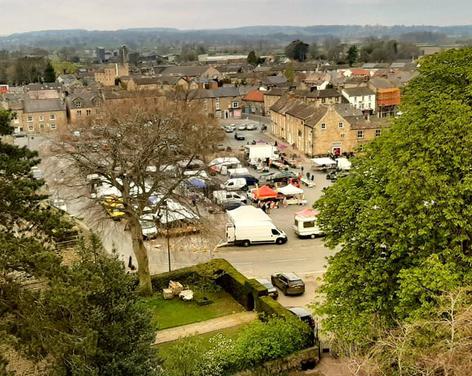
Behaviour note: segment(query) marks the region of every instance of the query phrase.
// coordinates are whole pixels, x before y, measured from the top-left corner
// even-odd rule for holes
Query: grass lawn
[[[195,336],[203,340],[202,343],[202,351],[209,350],[211,346],[210,341],[211,338],[218,334],[221,334],[230,339],[234,339],[238,337],[241,332],[248,324],[238,326],[229,328],[207,333]],[[170,352],[174,346],[178,345],[184,341],[188,340],[189,336],[188,338],[184,338],[171,342],[160,344],[155,347],[158,354],[161,359],[165,359]]]
[[[238,303],[225,291],[221,290],[216,292],[206,292],[205,294],[195,291],[195,297],[200,297],[205,296],[214,303],[207,305],[199,306],[195,301],[185,302],[177,298],[170,300],[164,300],[161,294],[156,294],[152,297],[142,298],[140,303],[145,307],[149,309],[152,314],[152,322],[155,329],[164,329],[212,319],[230,314],[244,311],[244,308]]]

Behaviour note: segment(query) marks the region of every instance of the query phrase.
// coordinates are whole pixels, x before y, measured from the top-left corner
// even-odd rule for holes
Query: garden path
[[[257,319],[257,312],[240,312],[234,314],[228,315],[213,319],[172,328],[161,330],[156,333],[156,338],[154,344],[158,344],[178,340],[179,338],[191,336],[197,334],[202,334],[245,324]]]

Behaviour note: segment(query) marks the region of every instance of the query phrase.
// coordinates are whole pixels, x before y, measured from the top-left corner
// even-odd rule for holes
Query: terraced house
[[[60,132],[67,127],[66,107],[62,100],[57,98],[49,99],[32,99],[26,96],[25,98],[10,104],[9,108],[15,113],[12,124],[16,132],[39,133]]]
[[[381,134],[383,128],[387,126],[386,122],[378,118],[366,119],[361,110],[357,109],[346,103],[314,105],[301,100],[284,96],[270,108],[271,122],[271,130],[275,136],[284,140],[308,156],[314,156],[332,154],[338,155],[349,152],[354,152],[358,147]]]
[[[99,93],[95,93],[91,91],[85,90],[78,90],[70,95],[66,100],[67,113],[68,119],[70,124],[75,125],[92,117],[97,115],[102,104],[103,100]]]

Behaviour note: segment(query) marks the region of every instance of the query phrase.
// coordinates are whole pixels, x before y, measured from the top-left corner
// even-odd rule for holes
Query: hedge
[[[270,316],[275,315],[281,317],[290,317],[293,315],[279,303],[268,296],[267,288],[254,279],[248,279],[233,267],[229,262],[224,259],[214,259],[209,262],[156,275],[151,276],[153,288],[156,292],[168,286],[169,280],[178,281],[182,283],[191,285],[203,282],[213,281],[227,292],[239,303],[247,310],[255,310],[260,313]]]

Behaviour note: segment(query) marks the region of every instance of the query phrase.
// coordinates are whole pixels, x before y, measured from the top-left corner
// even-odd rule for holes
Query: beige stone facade
[[[15,116],[12,121],[12,125],[18,132],[33,133],[53,133],[65,131],[67,127],[67,123],[66,108],[60,99],[43,99],[41,100],[25,100],[22,107],[23,108],[15,108]]]
[[[128,64],[114,64],[105,67],[95,72],[94,77],[96,82],[104,86],[108,87],[115,86],[115,82],[117,78],[124,77],[129,75],[129,69]]]
[[[272,133],[277,137],[282,139],[309,156],[349,153],[355,151],[361,145],[379,136],[388,123],[378,119],[366,120],[361,112],[348,104],[316,105],[304,103],[300,100],[286,97],[280,99],[270,110]]]

